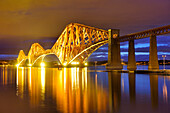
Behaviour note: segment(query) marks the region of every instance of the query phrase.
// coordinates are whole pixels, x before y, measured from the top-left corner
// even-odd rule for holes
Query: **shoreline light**
[[[74,65],[78,65],[80,63],[78,62],[73,62],[70,64]]]
[[[66,62],[62,64],[65,66],[68,64]]]
[[[31,67],[32,65],[33,64],[29,64],[27,65]]]
[[[43,63],[42,61],[40,65],[42,66],[40,67],[42,67],[46,66],[45,65],[44,61]]]
[[[83,65],[87,66],[89,64],[87,62]]]

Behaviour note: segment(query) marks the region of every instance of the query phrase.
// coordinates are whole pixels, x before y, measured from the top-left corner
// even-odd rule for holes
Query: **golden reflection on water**
[[[29,80],[28,84],[29,88],[29,91],[31,94],[32,90],[32,80],[31,76],[32,78],[31,73],[32,75],[31,71],[31,67],[28,68],[29,72],[28,70],[29,73],[28,74],[29,78],[28,76]]]
[[[4,86],[14,83],[16,84],[16,95],[22,99],[28,99],[30,103],[31,107],[48,107],[52,105],[56,109],[64,113],[68,112],[72,113],[77,112],[117,112],[121,109],[121,105],[123,100],[123,96],[127,94],[127,90],[129,90],[129,98],[130,104],[135,104],[138,98],[139,94],[136,93],[137,88],[138,89],[136,84],[143,86],[143,84],[140,84],[136,81],[137,77],[134,73],[124,74],[119,73],[115,72],[105,72],[105,76],[107,76],[107,85],[102,83],[103,79],[101,73],[96,72],[90,73],[87,68],[62,68],[60,71],[56,68],[48,68],[40,67],[42,68],[32,67],[17,67],[15,71],[14,68],[0,67],[1,76],[0,83]],[[169,77],[164,77],[164,83],[163,79],[159,79],[163,82],[159,83],[157,79],[162,77],[153,74],[149,74],[149,84],[147,84],[150,89],[150,93],[149,98],[151,102],[153,108],[158,108],[159,100],[160,102],[159,96],[161,93],[161,100],[163,98],[162,102],[168,103],[168,82],[166,84],[165,80],[169,82]],[[158,90],[158,84],[162,88]],[[127,85],[127,78],[129,83]],[[12,69],[14,71],[8,71]],[[146,77],[145,75],[142,76]],[[16,79],[15,75],[16,73]]]
[[[43,67],[41,67],[41,96],[43,102],[45,99],[45,68]]]
[[[24,82],[27,82],[25,81],[24,80],[25,77],[24,70],[25,72],[24,67],[17,67],[17,78],[16,82],[17,86],[17,95],[21,97],[22,98],[23,98],[24,88]]]
[[[10,84],[14,83],[15,81],[15,77],[12,75],[15,75],[15,71],[14,70],[15,68],[10,67],[6,66],[0,66],[0,73],[1,71],[0,76],[0,83],[4,85],[4,86]],[[10,71],[8,70],[12,70],[13,71]]]
[[[33,107],[38,106],[42,106],[46,105],[44,104],[47,98],[52,97],[54,101],[55,99],[56,105],[56,109],[58,109],[63,112],[91,112],[89,111],[97,108],[97,111],[105,111],[109,108],[107,108],[107,104],[109,100],[108,95],[109,95],[107,91],[101,86],[95,83],[90,79],[88,75],[87,68],[64,68],[61,70],[59,70],[55,68],[34,68],[28,67],[30,68],[19,67],[17,70],[17,79],[16,81],[18,85],[18,96],[22,98],[24,98],[24,93],[27,89],[26,90],[27,86],[28,88],[30,99],[30,103]],[[95,78],[97,82],[97,74]]]

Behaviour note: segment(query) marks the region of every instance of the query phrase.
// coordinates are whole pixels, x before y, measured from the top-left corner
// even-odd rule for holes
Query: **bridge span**
[[[75,61],[80,63],[83,64],[92,53],[100,47],[108,43],[109,46],[108,51],[108,65],[105,67],[108,69],[118,70],[122,68],[120,56],[120,42],[129,41],[128,68],[130,70],[135,70],[136,68],[135,51],[134,44],[134,40],[143,38],[150,37],[150,46],[149,65],[149,69],[159,69],[157,51],[157,47],[156,36],[158,35],[162,35],[170,33],[170,25],[152,29],[136,33],[130,34],[123,36],[119,36],[119,30],[117,29],[110,29],[107,31],[105,30],[76,23],[72,23],[66,26],[66,27],[51,49],[45,50],[40,44],[36,43],[32,44],[27,56],[25,54],[23,50],[20,50],[17,60],[19,65],[23,64],[27,59],[28,61],[30,66],[33,66],[36,62],[41,61],[42,61],[45,56],[51,54],[52,54],[56,55],[59,61],[59,63],[63,65],[63,64],[67,65]]]

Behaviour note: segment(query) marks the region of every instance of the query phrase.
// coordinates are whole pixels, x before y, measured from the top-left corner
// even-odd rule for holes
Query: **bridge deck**
[[[140,32],[130,34],[122,36],[119,37],[119,41],[121,42],[128,41],[134,39],[139,39],[149,37],[153,35],[162,35],[170,33],[170,25],[165,26],[152,29],[147,30]]]

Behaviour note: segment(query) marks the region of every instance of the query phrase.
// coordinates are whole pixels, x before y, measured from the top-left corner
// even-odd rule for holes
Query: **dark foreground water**
[[[93,113],[97,112],[102,113],[113,113],[111,112],[132,113],[170,113],[170,76],[166,76],[151,74],[134,74],[110,72],[103,72],[100,70],[105,70],[105,67],[100,66],[96,67],[97,71],[94,71],[95,67],[83,68],[63,68],[61,71],[56,68],[42,68],[18,67],[20,68],[12,67],[4,67],[0,66],[0,113],[57,113],[55,112],[64,113]],[[137,67],[141,69],[147,67]]]

